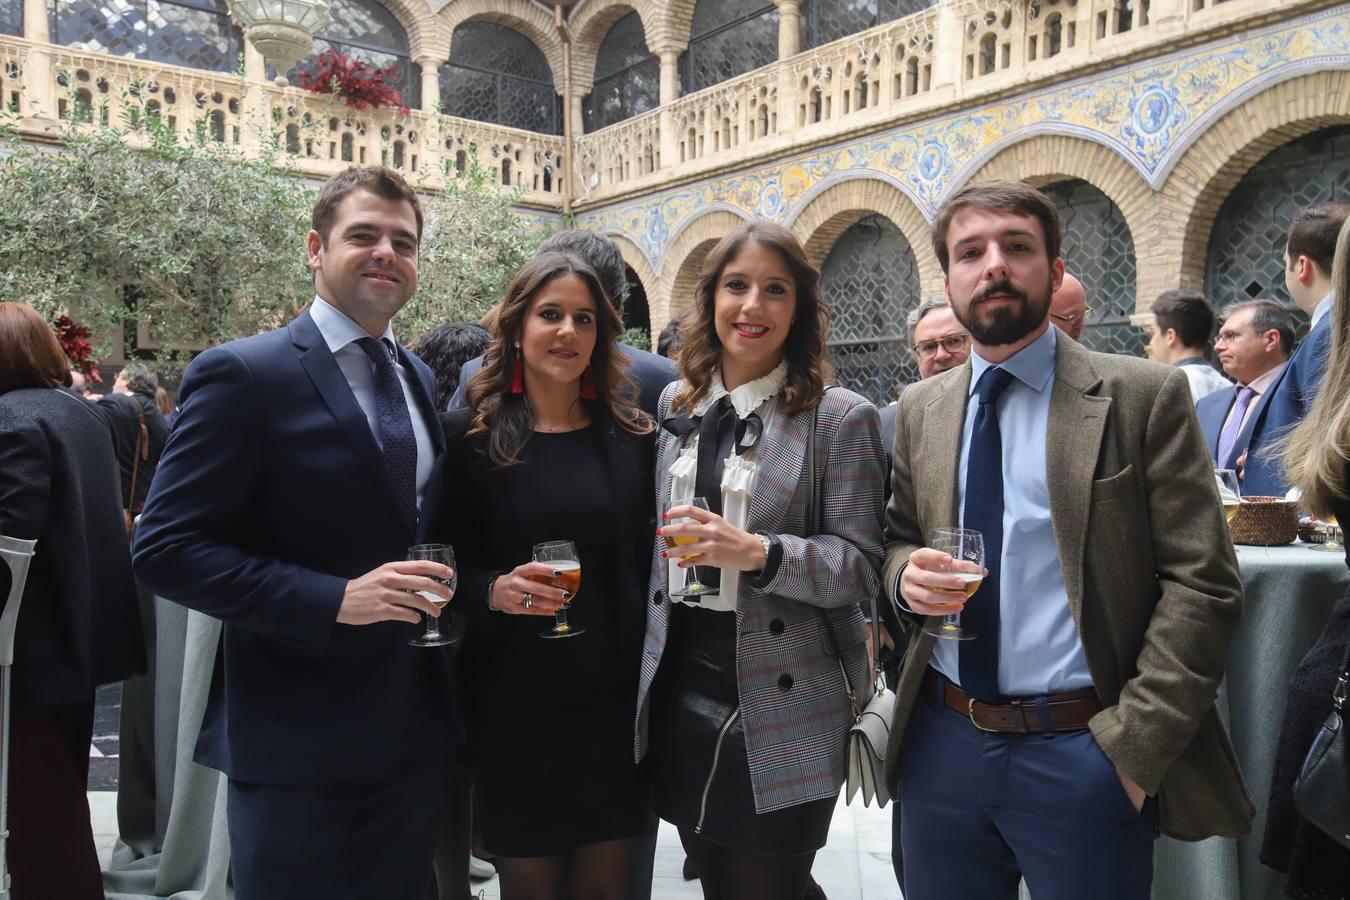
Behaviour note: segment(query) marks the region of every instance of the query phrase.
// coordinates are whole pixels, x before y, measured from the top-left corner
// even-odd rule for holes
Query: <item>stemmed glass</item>
[[[1227,522],[1231,525],[1240,507],[1241,501],[1241,491],[1237,473],[1231,469],[1216,468],[1214,472],[1219,488],[1220,496]]]
[[[568,625],[567,612],[572,600],[576,598],[581,581],[581,564],[579,555],[573,541],[567,540],[541,543],[533,547],[533,561],[549,565],[559,574],[537,577],[531,579],[568,592],[570,596],[555,612],[555,623],[553,628],[540,634],[540,638],[551,639],[569,638],[585,633],[585,628]]]
[[[672,597],[685,597],[717,594],[720,589],[705,584],[701,581],[697,565],[693,565],[685,570],[685,581],[682,587],[669,591]],[[692,506],[709,512],[707,500],[702,497],[672,499],[667,506],[667,514],[670,509],[682,506]],[[697,541],[697,537],[690,535],[665,535],[668,550],[674,553],[677,546],[691,544]],[[687,524],[695,522],[692,518],[684,516],[667,518],[666,524]],[[679,556],[681,560],[691,558],[687,556]]]
[[[957,569],[949,573],[962,579],[964,587],[960,589],[933,589],[945,593],[963,593],[968,599],[976,592],[982,582],[984,570],[984,546],[981,532],[976,530],[959,528],[941,528],[934,531],[929,544],[930,548],[946,553],[954,559]],[[977,637],[974,633],[960,628],[960,613],[944,615],[940,624],[924,626],[924,633],[946,640],[969,640]]]
[[[454,571],[456,563],[453,548],[447,544],[423,544],[409,547],[408,560],[427,560],[443,564]],[[438,627],[438,619],[425,613],[426,631],[422,636],[408,641],[410,645],[420,647],[433,647],[449,645],[455,643],[457,639],[440,631]],[[447,604],[447,600],[429,591],[418,591],[419,594],[443,610]],[[448,579],[432,578],[448,587],[453,592],[457,583],[457,574]]]
[[[1337,540],[1338,535],[1343,536],[1337,519],[1334,515],[1318,518],[1324,524],[1327,535],[1327,539],[1324,543],[1313,545],[1312,549],[1342,553],[1345,549],[1344,543]]]

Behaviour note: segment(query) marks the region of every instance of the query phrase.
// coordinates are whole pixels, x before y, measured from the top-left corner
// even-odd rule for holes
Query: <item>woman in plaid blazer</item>
[[[756,221],[730,234],[709,254],[682,337],[680,381],[667,387],[660,401],[656,493],[665,515],[653,568],[638,700],[635,751],[651,765],[658,814],[676,825],[708,898],[802,898],[815,853],[825,842],[837,794],[846,775],[845,740],[853,721],[843,669],[865,703],[869,686],[865,625],[858,600],[877,594],[882,544],[884,457],[876,409],[864,399],[844,389],[826,389],[825,335],[830,313],[818,293],[818,276],[795,239],[779,226]],[[687,501],[706,500],[707,510]]]

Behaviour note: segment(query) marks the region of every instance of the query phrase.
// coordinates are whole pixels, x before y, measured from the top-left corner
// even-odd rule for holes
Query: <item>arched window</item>
[[[632,11],[613,25],[600,45],[596,61],[594,86],[591,94],[583,99],[583,119],[585,131],[591,132],[655,108],[659,102],[660,61],[646,46],[643,27],[639,14]]]
[[[690,44],[679,60],[682,93],[692,93],[776,61],[778,57],[778,39],[779,17],[777,7],[762,0],[699,0],[693,13]]]
[[[919,279],[917,265],[912,249],[896,225],[882,215],[872,213],[851,226],[836,241],[821,267],[820,289],[832,309],[833,316],[827,343],[838,383],[865,396],[880,407],[896,399],[899,385],[917,380],[917,368],[907,345],[906,315],[919,301]]]
[[[639,329],[652,333],[648,300],[645,287],[633,268],[625,264],[628,287],[628,295],[622,308],[622,318],[625,329]],[[652,334],[652,352],[655,352],[655,334]]]
[[[979,74],[986,75],[994,72],[997,64],[996,46],[997,40],[995,34],[991,32],[985,35],[980,42],[979,67]]]
[[[17,36],[22,36],[22,10],[23,0],[0,0],[0,34],[5,34]]]
[[[1129,319],[1136,306],[1136,255],[1131,232],[1121,211],[1107,195],[1085,180],[1074,179],[1050,184],[1040,189],[1055,203],[1061,217],[1062,239],[1061,253],[1067,271],[1075,275],[1083,284],[1091,311],[1081,342],[1090,349],[1139,356],[1143,355],[1144,340],[1140,329],[1131,325]]]
[[[936,5],[937,0],[806,0],[802,4],[799,30],[801,50],[807,50],[900,18],[911,15]]]
[[[552,72],[542,51],[523,35],[505,26],[483,21],[470,21],[457,26],[453,35],[449,61],[440,69],[440,84],[443,110],[446,114],[549,134],[561,134],[561,99],[554,88]]]
[[[1271,298],[1291,307],[1302,327],[1308,323],[1307,315],[1295,310],[1284,281],[1284,266],[1281,255],[1292,216],[1302,207],[1318,202],[1350,200],[1350,126],[1318,131],[1277,148],[1250,169],[1228,195],[1215,218],[1206,258],[1205,293],[1217,307],[1247,299]]]
[[[115,4],[100,3],[95,0],[49,0],[49,29],[52,42],[87,50],[221,72],[235,72],[242,49],[242,36],[229,17],[225,0],[124,0]]]
[[[396,67],[398,75],[395,84],[405,105],[415,108],[420,105],[420,73],[410,57],[410,46],[406,31],[393,14],[374,0],[331,0],[332,21],[327,30],[316,36],[312,55],[298,64],[291,74],[292,82],[296,72],[314,68],[318,55],[329,49],[353,59],[360,60],[377,69]]]

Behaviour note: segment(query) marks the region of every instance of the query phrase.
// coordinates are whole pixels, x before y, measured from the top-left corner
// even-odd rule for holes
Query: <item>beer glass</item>
[[[1239,509],[1241,501],[1241,493],[1239,481],[1234,470],[1217,468],[1214,470],[1226,519],[1230,525]]]
[[[453,548],[446,544],[422,544],[409,547],[407,559],[412,560],[427,560],[443,564],[454,569],[456,563]],[[426,630],[422,636],[409,640],[409,644],[419,647],[433,647],[449,645],[455,643],[456,639],[448,634],[441,632],[438,627],[438,620],[429,614],[425,614]],[[429,591],[418,591],[419,594],[443,610],[447,604],[447,600]],[[457,582],[457,576],[446,579],[433,579],[449,587],[453,593]]]
[[[718,588],[706,585],[701,581],[697,564],[684,570],[684,584],[678,588],[673,585],[669,593],[673,597],[685,597],[718,594]],[[705,498],[701,497],[672,499],[667,506],[667,512],[673,508],[681,506],[690,506],[707,511],[709,507]],[[678,555],[677,547],[697,542],[697,538],[691,535],[665,535],[668,552]],[[667,524],[689,524],[695,521],[690,517],[674,517],[666,520]],[[683,560],[691,557],[679,556]]]
[[[933,588],[942,593],[962,593],[968,598],[975,594],[982,582],[985,562],[982,534],[977,530],[957,528],[941,528],[934,531],[929,544],[930,548],[946,553],[954,559],[956,568],[948,574],[958,576],[964,583],[959,589]],[[960,613],[943,616],[941,623],[934,625],[925,625],[924,633],[946,640],[969,640],[977,637],[974,633],[962,629],[960,625]]]
[[[540,638],[551,639],[570,638],[584,633],[584,628],[568,625],[567,609],[578,593],[581,580],[581,561],[573,541],[554,541],[537,544],[533,549],[533,561],[551,566],[559,575],[537,576],[531,579],[568,592],[570,596],[555,613],[555,623],[553,628],[540,634]]]

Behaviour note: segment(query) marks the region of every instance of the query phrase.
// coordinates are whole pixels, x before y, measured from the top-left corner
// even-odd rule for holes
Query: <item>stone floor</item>
[[[812,872],[830,900],[897,900],[900,896],[890,863],[891,809],[865,808],[859,802],[850,807],[840,803],[833,818],[827,845],[818,855]],[[95,838],[103,866],[107,865],[116,836],[116,791],[120,685],[110,685],[98,690],[88,794]],[[701,900],[702,895],[697,882],[685,882],[681,875],[684,854],[675,830],[663,821],[658,839],[652,900]],[[500,897],[495,879],[474,885],[490,900]]]

